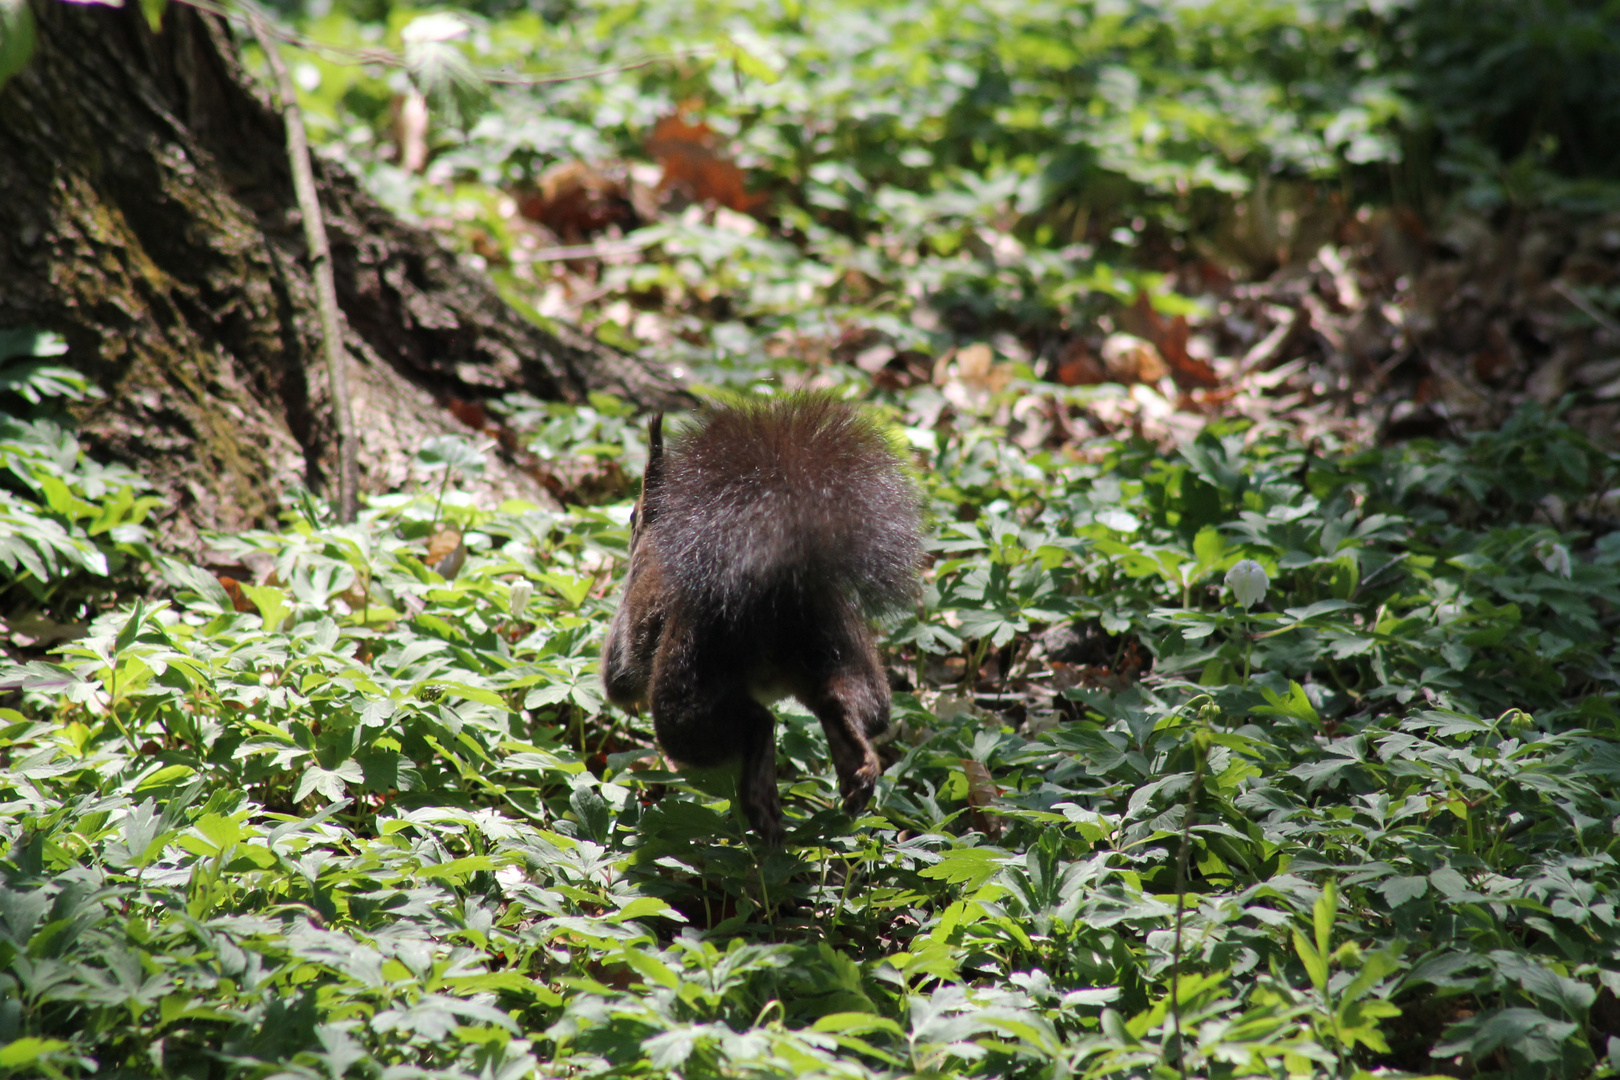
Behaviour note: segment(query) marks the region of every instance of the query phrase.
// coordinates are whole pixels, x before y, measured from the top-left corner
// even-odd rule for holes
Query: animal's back
[[[762,701],[790,692],[815,714],[825,731],[845,810],[857,814],[869,801],[883,766],[871,741],[889,723],[890,691],[866,616],[898,606],[914,596],[921,559],[921,509],[917,490],[881,430],[857,411],[822,395],[796,395],[719,409],[664,443],[660,420],[649,426],[649,461],[631,539],[628,579],[602,651],[604,684],[615,703],[649,706],[658,743],[673,761],[708,766],[741,757],[737,802],[768,847],[784,838],[776,783],[774,717]]]
[[[873,614],[902,605],[914,595],[920,558],[920,502],[915,488],[881,429],[863,415],[830,397],[811,394],[797,394],[722,408],[672,439],[658,487],[656,517],[649,539],[685,601],[716,616],[738,618],[766,605],[774,609],[839,600]]]

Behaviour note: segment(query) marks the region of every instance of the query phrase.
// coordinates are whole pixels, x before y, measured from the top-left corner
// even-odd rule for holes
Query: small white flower
[[[1238,604],[1246,610],[1251,608],[1265,596],[1269,586],[1269,578],[1262,566],[1254,560],[1246,559],[1238,562],[1226,574],[1224,580],[1226,585],[1232,592]]]
[[[1546,542],[1538,545],[1536,553],[1548,573],[1567,579],[1571,577],[1571,558],[1568,548],[1561,544]]]
[[[521,580],[511,585],[509,597],[509,609],[513,618],[521,619],[533,592],[533,584],[526,580]]]
[[[1138,529],[1139,523],[1135,516],[1126,511],[1115,508],[1109,508],[1096,514],[1094,518],[1097,522],[1114,531],[1124,533],[1133,533]]]

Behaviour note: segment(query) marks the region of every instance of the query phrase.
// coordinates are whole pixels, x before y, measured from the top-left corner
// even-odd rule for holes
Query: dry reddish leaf
[[[612,458],[577,457],[550,459],[530,458],[524,470],[539,482],[560,504],[585,506],[596,505],[623,497],[629,486],[629,478],[618,461]]]
[[[1117,313],[1116,322],[1121,331],[1151,341],[1156,340],[1163,332],[1163,319],[1151,305],[1151,299],[1145,291],[1139,290],[1130,305]]]
[[[984,764],[971,759],[960,759],[968,785],[968,800],[971,808],[970,815],[976,828],[991,838],[998,837],[1001,830],[1001,822],[999,818],[987,812],[1000,794],[1000,789],[996,786]]]
[[[467,550],[461,533],[454,529],[447,528],[434,533],[429,539],[427,556],[423,562],[448,580],[453,579],[459,572],[466,559]]]
[[[1127,683],[1134,682],[1151,663],[1151,657],[1142,646],[1141,642],[1133,637],[1126,641],[1121,650],[1116,669],[1117,675]]]
[[[994,362],[994,352],[988,344],[978,342],[942,354],[933,371],[933,382],[942,386],[955,381],[975,390],[994,393],[1003,390],[1012,378],[1012,365]]]
[[[1100,353],[1109,381],[1123,384],[1138,383],[1156,383],[1168,374],[1168,370],[1158,351],[1150,342],[1131,334],[1114,333],[1106,339]]]
[[[678,112],[658,120],[646,141],[646,150],[664,169],[659,189],[664,190],[679,186],[688,189],[696,201],[711,201],[735,211],[747,213],[763,203],[763,197],[747,191],[744,175],[739,167],[718,150],[716,134],[704,122],[689,123]]]
[[[975,384],[988,383],[993,366],[993,349],[987,344],[981,342],[964,346],[956,352],[956,366],[957,374],[963,381]]]
[[[217,580],[230,598],[234,610],[239,613],[250,613],[258,611],[257,607],[244,593],[239,582],[235,578],[225,575],[217,575]]]
[[[1084,339],[1076,337],[1064,345],[1053,364],[1052,375],[1055,381],[1065,386],[1095,385],[1108,381],[1107,373],[1100,363],[1092,356]]]
[[[504,265],[509,262],[506,252],[490,234],[481,229],[474,229],[469,236],[469,242],[473,252],[493,265]]]
[[[635,227],[639,219],[627,182],[590,163],[575,161],[558,164],[542,176],[537,187],[513,192],[519,214],[547,227],[567,244],[575,244],[615,224],[626,229]]]
[[[451,397],[446,405],[449,410],[461,423],[474,430],[483,431],[490,423],[487,411],[481,403]]]
[[[1236,386],[1228,386],[1213,389],[1192,391],[1187,398],[1193,408],[1206,413],[1217,412],[1234,400],[1239,392]]]
[[[1219,381],[1212,368],[1200,360],[1191,356],[1188,350],[1190,338],[1190,327],[1185,315],[1177,315],[1171,320],[1160,348],[1161,353],[1174,369],[1205,386],[1213,386]]]
[[[1184,388],[1211,387],[1219,385],[1220,379],[1208,364],[1190,355],[1187,348],[1191,330],[1185,316],[1179,315],[1167,323],[1153,307],[1150,296],[1144,291],[1138,291],[1130,310],[1130,317],[1122,320],[1122,325],[1129,324],[1140,335],[1153,344],[1159,355],[1166,362],[1175,381]]]
[[[1191,267],[1183,268],[1182,274],[1196,283],[1196,291],[1208,293],[1223,293],[1231,288],[1232,280],[1229,271],[1210,259],[1202,259]]]

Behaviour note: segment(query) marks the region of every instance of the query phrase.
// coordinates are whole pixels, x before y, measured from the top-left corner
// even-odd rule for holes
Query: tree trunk
[[[279,116],[246,74],[226,23],[178,4],[169,4],[161,33],[152,33],[135,3],[122,8],[31,0],[39,32],[35,57],[0,92],[0,327],[32,326],[61,332],[70,345],[67,360],[91,375],[108,395],[80,412],[81,433],[91,454],[133,464],[170,499],[167,539],[187,546],[200,528],[230,530],[266,523],[291,484],[325,491],[336,470],[334,430],[318,338],[319,321]],[[407,482],[412,451],[430,434],[469,430],[456,416],[482,423],[482,403],[520,389],[545,400],[581,401],[590,390],[606,390],[645,405],[667,405],[681,396],[674,380],[574,330],[533,326],[504,304],[485,277],[465,267],[427,231],[402,223],[382,208],[337,164],[317,158],[314,170],[332,249],[366,492],[387,491]],[[489,483],[499,490],[541,497],[541,485],[510,438]]]

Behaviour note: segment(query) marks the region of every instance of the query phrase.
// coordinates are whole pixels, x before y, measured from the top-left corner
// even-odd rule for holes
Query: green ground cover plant
[[[512,298],[542,308],[554,266],[532,264],[519,207],[553,170],[581,163],[607,170],[626,203],[606,215],[643,257],[604,269],[566,305],[600,332],[716,382],[747,368],[760,353],[825,348],[874,331],[902,351],[1005,331],[1032,354],[1161,282],[1167,268],[1201,261],[1242,278],[1315,252],[1365,200],[1436,214],[1451,197],[1484,212],[1552,203],[1612,207],[1620,174],[1600,135],[1620,111],[1620,42],[1611,13],[1597,0],[1536,4],[1434,0],[1121,0],[769,3],[730,0],[693,4],[482,1],[447,10],[376,0],[285,5],[318,50],[290,49],[316,133],[393,207],[446,228],[487,263]],[[687,136],[743,170],[723,203],[742,214],[647,213],[630,207],[630,176],[658,184],[657,162],[693,150],[692,142],[659,148],[659,122],[674,116],[703,130]],[[424,102],[423,166],[407,168],[400,103],[414,93]],[[381,48],[402,66],[357,64],[357,50]]]
[[[1609,1013],[1620,967],[1614,909],[1620,766],[1610,622],[1620,591],[1617,537],[1542,519],[1548,493],[1575,508],[1614,462],[1544,414],[1468,442],[1315,457],[1277,435],[1213,427],[1175,456],[1112,440],[1079,454],[1025,453],[983,423],[965,423],[928,449],[922,474],[938,521],[927,593],[914,615],[887,628],[895,667],[912,673],[872,812],[849,821],[811,718],[781,709],[788,843],[782,852],[755,851],[729,808],[724,778],[697,788],[649,758],[646,721],[604,711],[594,660],[627,540],[627,504],[558,513],[434,492],[378,499],[353,527],[296,516],[285,530],[219,540],[274,558],[274,584],[245,586],[238,604],[211,574],[155,554],[158,594],[100,616],[85,637],[6,677],[22,699],[4,712],[1,1065],[56,1075],[648,1075],[1346,1075],[1377,1066],[1426,1072],[1458,1060],[1494,1075],[1604,1075],[1617,1065]],[[1066,625],[1151,657],[1147,673],[1055,688],[1042,634]],[[639,454],[640,430],[607,399],[570,415],[581,437]],[[469,554],[452,581],[422,563],[435,512],[462,527]],[[962,666],[999,665],[1023,704],[1000,713]],[[1263,600],[1244,610],[1222,578],[1246,558],[1269,578]]]
[[[487,261],[511,296],[542,307],[550,267],[531,267],[520,218],[500,193],[532,190],[557,166],[657,159],[657,122],[672,115],[704,128],[724,158],[746,169],[746,189],[727,205],[756,215],[667,214],[653,222],[626,213],[619,223],[645,258],[606,269],[581,305],[591,326],[711,381],[734,380],[764,350],[815,348],[852,327],[884,334],[897,349],[927,347],[967,329],[1050,337],[1159,281],[1163,262],[1200,248],[1226,262],[1271,264],[1290,243],[1318,243],[1328,192],[1373,189],[1387,197],[1406,128],[1423,128],[1422,109],[1402,93],[1411,45],[1404,22],[1357,3],[933,3],[568,5],[513,12],[496,3],[447,12],[402,5],[331,4],[303,23],[314,40],[353,48],[382,45],[397,50],[403,69],[356,65],[352,52],[294,51],[319,133],[396,209],[448,227]],[[406,170],[397,126],[402,94],[422,94],[431,115],[424,170]],[[550,79],[584,71],[607,74],[535,86],[480,82],[479,76]],[[1322,183],[1289,195],[1280,213],[1265,202],[1278,183]],[[920,305],[937,314],[938,334],[910,318]],[[1260,185],[1261,208],[1248,215],[1242,198]]]
[[[288,48],[315,132],[398,210],[438,225],[538,319],[559,311],[686,372],[703,393],[814,382],[867,401],[912,449],[932,513],[929,572],[917,610],[882,627],[896,691],[894,733],[871,811],[845,817],[816,723],[789,703],[777,709],[787,846],[760,852],[732,812],[728,778],[670,774],[653,752],[648,721],[604,706],[595,659],[625,560],[632,493],[561,510],[467,495],[480,449],[453,438],[422,448],[431,488],[374,498],[355,525],[337,526],[319,500],[293,492],[281,529],[211,539],[218,551],[266,573],[231,584],[153,544],[141,478],[85,458],[57,406],[92,391],[47,337],[0,338],[0,596],[39,616],[33,647],[0,674],[0,1072],[57,1077],[997,1076],[1613,1076],[1620,1072],[1620,714],[1616,707],[1620,542],[1609,503],[1617,463],[1552,406],[1527,408],[1491,432],[1377,447],[1305,438],[1276,422],[1215,418],[1172,449],[1127,430],[1037,438],[1030,403],[1078,416],[1126,393],[1035,378],[1052,345],[1146,295],[1166,319],[1219,302],[1166,275],[1177,260],[1209,257],[1240,278],[1314,246],[1309,207],[1378,199],[1510,207],[1526,197],[1602,199],[1613,168],[1578,134],[1612,109],[1613,29],[1593,4],[1540,4],[1529,35],[1518,4],[503,4],[449,10],[346,1],[282,11],[312,41],[398,50],[406,69]],[[763,204],[755,216],[671,202],[605,238],[639,254],[554,275],[511,203],[561,163],[650,164],[645,133],[678,110],[715,131]],[[645,429],[626,404],[601,396],[578,408],[510,399],[499,412],[548,459],[642,463]],[[393,125],[411,92],[429,102],[428,161],[405,170]],[[521,89],[471,77],[502,65],[530,75],[595,70],[595,77]],[[993,340],[996,378],[962,382],[962,348]],[[1294,225],[1254,218],[1290,183]],[[448,525],[465,547],[449,563],[429,556]],[[927,374],[884,381],[910,356]]]

